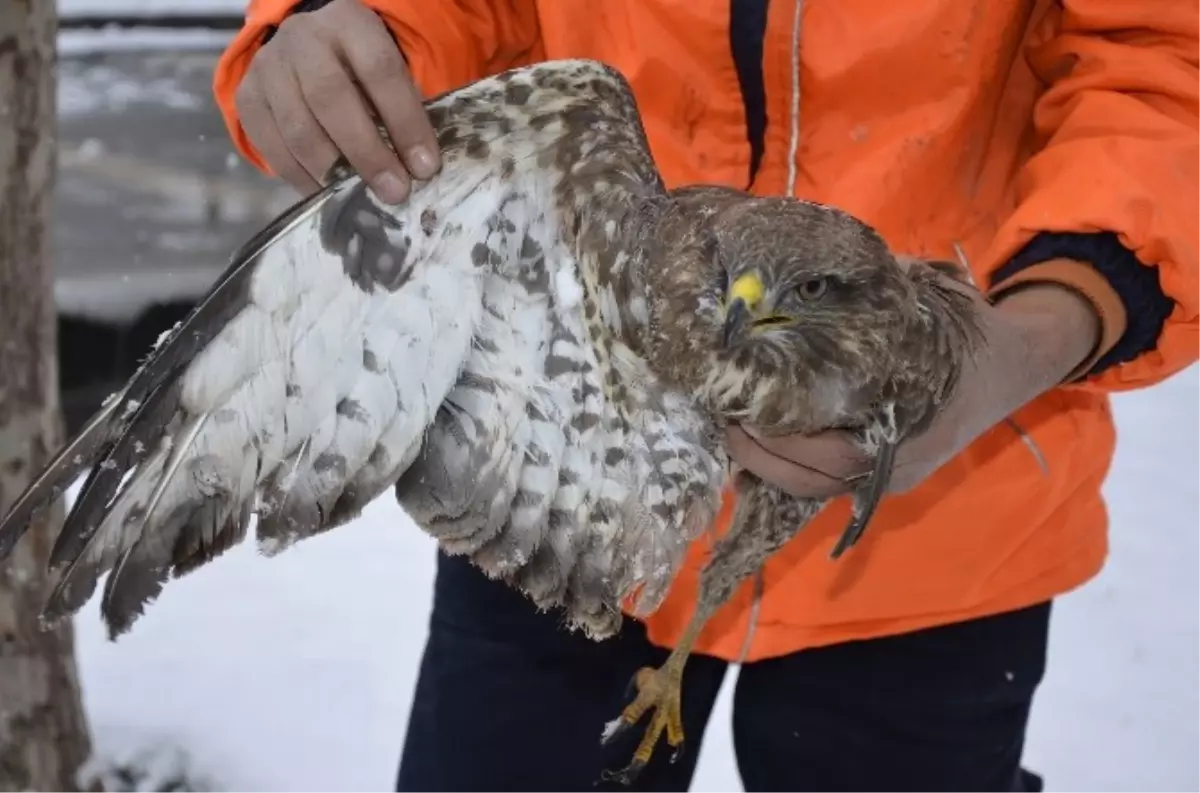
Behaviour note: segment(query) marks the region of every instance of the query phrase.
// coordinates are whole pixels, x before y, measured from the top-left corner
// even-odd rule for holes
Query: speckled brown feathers
[[[872,229],[834,208],[705,185],[667,191],[655,169],[629,88],[615,71],[590,61],[562,61],[508,71],[429,101],[427,108],[443,151],[443,169],[399,208],[380,204],[356,175],[339,165],[325,188],[294,207],[246,246],[193,314],[164,339],[121,394],[31,487],[0,527],[0,555],[12,546],[35,511],[90,465],[93,471],[63,530],[54,559],[61,581],[48,611],[56,617],[78,610],[109,570],[101,611],[114,634],[128,628],[169,578],[206,563],[243,538],[253,514],[259,546],[267,553],[346,522],[390,486],[413,519],[439,542],[599,639],[617,630],[627,601],[641,614],[658,607],[692,541],[709,526],[730,470],[719,431],[728,420],[754,423],[768,432],[848,428],[887,466],[888,449],[927,420],[952,387],[972,337],[969,306],[921,264],[901,268]],[[741,472],[738,528],[718,547],[707,572],[713,605],[816,512],[820,504],[797,502]],[[761,283],[762,296],[732,319],[730,286],[745,275]],[[865,485],[859,513],[868,515],[878,494]]]

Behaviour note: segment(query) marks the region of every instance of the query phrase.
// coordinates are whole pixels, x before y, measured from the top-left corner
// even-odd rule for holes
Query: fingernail
[[[404,179],[391,172],[384,172],[377,177],[372,186],[374,191],[379,199],[386,203],[393,204],[399,204],[406,198],[408,190]]]
[[[413,175],[421,179],[427,179],[433,176],[437,170],[437,158],[434,152],[423,146],[417,146],[407,151],[406,162]]]

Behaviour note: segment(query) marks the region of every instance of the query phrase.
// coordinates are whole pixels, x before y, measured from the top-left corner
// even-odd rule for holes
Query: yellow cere
[[[754,273],[747,273],[738,277],[731,285],[728,296],[731,301],[741,298],[746,304],[748,308],[753,308],[761,301],[765,293],[765,288],[759,276]]]

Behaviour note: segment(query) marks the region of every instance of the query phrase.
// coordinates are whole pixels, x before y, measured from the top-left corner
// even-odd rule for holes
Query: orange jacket
[[[754,660],[813,646],[910,630],[1019,607],[1060,594],[1097,574],[1106,556],[1106,515],[1100,492],[1115,447],[1108,392],[1151,385],[1197,360],[1198,111],[1197,6],[1192,0],[939,0],[915,5],[871,0],[775,0],[769,4],[761,60],[767,122],[754,193],[798,195],[839,206],[871,223],[899,252],[955,260],[960,250],[981,285],[1039,231],[1113,231],[1145,266],[1158,267],[1162,291],[1176,303],[1153,351],[1046,394],[1013,416],[1029,437],[1002,423],[912,492],[886,498],[862,544],[836,564],[827,553],[850,511],[837,501],[765,566],[758,610],[748,583],[710,623],[697,650],[724,657]],[[740,86],[730,46],[729,0],[364,0],[386,20],[426,94],[437,93],[515,65],[563,57],[595,57],[627,75],[639,100],[654,155],[669,185],[704,182],[746,187],[751,156]],[[267,27],[280,23],[296,0],[253,0],[244,28],[228,48],[215,75],[215,92],[238,148],[261,166],[238,121],[232,97]],[[1019,276],[1068,281],[1091,296],[1104,315],[1108,348],[1121,333],[1123,312],[1106,281],[1081,262],[1060,260],[1028,269]],[[690,615],[703,548],[699,542],[665,604],[647,621],[652,640],[670,646]]]

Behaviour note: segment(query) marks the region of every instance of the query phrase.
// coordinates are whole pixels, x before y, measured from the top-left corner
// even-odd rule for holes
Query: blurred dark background
[[[164,15],[106,14],[94,12],[63,15],[60,36],[58,102],[59,165],[54,223],[55,296],[59,312],[60,375],[63,406],[70,429],[78,427],[132,372],[159,335],[180,320],[225,267],[230,253],[295,198],[289,189],[264,177],[235,154],[211,95],[211,74],[221,50],[241,21],[239,14]]]

